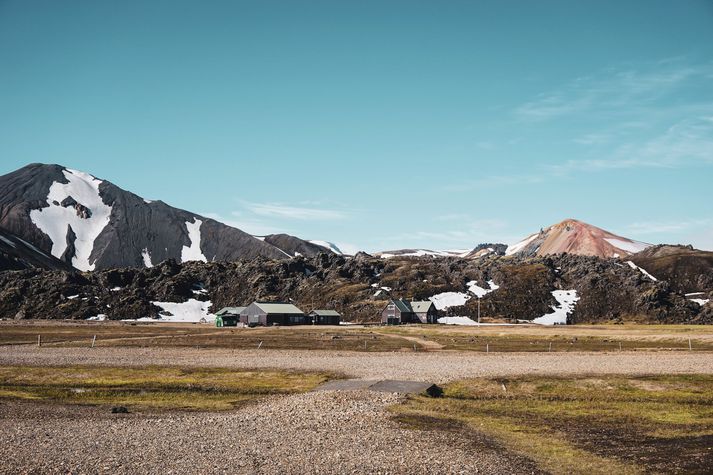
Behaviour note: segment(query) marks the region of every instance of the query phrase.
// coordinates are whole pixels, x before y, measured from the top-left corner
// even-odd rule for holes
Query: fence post
[[[549,342],[549,347],[548,351],[551,352],[552,348],[552,342]]]
[[[96,340],[96,335],[94,335],[92,340],[91,347],[92,348],[94,348]]]
[[[691,338],[688,339],[689,347],[689,351],[692,351],[692,347]]]
[[[264,341],[260,341],[258,346],[257,349],[260,349],[263,342]]]
[[[37,345],[39,348],[41,345],[41,335],[38,334]]]
[[[486,353],[489,353],[489,343],[486,343]]]

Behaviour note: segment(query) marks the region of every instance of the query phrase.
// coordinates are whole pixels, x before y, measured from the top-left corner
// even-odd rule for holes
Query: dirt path
[[[383,336],[397,338],[407,340],[415,343],[421,346],[421,348],[427,351],[435,351],[442,350],[445,346],[441,344],[431,340],[425,339],[421,337],[407,335],[397,334],[382,333]]]

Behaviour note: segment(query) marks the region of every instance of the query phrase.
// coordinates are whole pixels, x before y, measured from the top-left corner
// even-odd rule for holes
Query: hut
[[[315,325],[340,325],[341,315],[335,310],[318,309],[310,312],[309,317],[311,317],[312,321]]]
[[[438,314],[437,310],[431,301],[410,301],[402,299],[391,299],[381,312],[381,320],[382,324],[395,325],[406,323],[437,323]]]
[[[381,320],[383,324],[396,325],[403,323],[412,323],[414,316],[413,311],[408,302],[402,299],[392,299],[387,304],[382,311]]]
[[[438,312],[433,302],[429,300],[425,301],[413,301],[409,303],[416,319],[422,323],[437,323],[438,316]]]
[[[280,302],[254,302],[240,312],[240,322],[249,326],[297,325],[308,324],[308,318],[303,311],[298,308],[293,304]]]
[[[215,314],[216,318],[215,321],[216,327],[237,326],[240,319],[240,314],[246,307],[224,307]]]

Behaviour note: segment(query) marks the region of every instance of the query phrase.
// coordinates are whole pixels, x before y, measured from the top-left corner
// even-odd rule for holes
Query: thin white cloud
[[[623,65],[609,68],[592,75],[578,78],[562,86],[558,90],[542,93],[533,99],[515,108],[514,113],[520,120],[543,121],[563,118],[570,115],[583,113],[594,114],[618,115],[636,107],[648,107],[654,102],[683,86],[691,79],[705,79],[713,70],[713,65],[707,64],[690,65],[681,58],[634,65]]]
[[[646,235],[664,233],[679,233],[688,231],[692,229],[707,227],[713,224],[713,218],[700,218],[696,219],[690,219],[671,221],[646,221],[634,222],[625,228],[625,232],[634,235]]]
[[[256,215],[267,217],[292,220],[323,221],[339,220],[343,219],[348,215],[344,211],[321,208],[292,206],[278,203],[266,203],[244,202],[244,207]]]
[[[244,216],[243,213],[233,211],[229,217],[223,216],[217,213],[207,212],[209,213],[200,213],[204,216],[213,219],[229,226],[237,228],[249,234],[256,236],[263,236],[271,234],[277,234],[282,233],[293,234],[293,232],[288,228],[262,220]]]

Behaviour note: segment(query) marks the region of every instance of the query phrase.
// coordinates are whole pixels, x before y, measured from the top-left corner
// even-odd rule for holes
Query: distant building
[[[215,314],[216,318],[215,322],[217,327],[233,326],[237,326],[240,318],[240,312],[246,308],[244,307],[225,307],[220,310]]]
[[[313,310],[309,315],[312,321],[316,325],[339,325],[341,320],[341,315],[335,310]]]
[[[438,316],[438,312],[433,302],[429,300],[425,301],[414,301],[410,302],[411,307],[414,314],[417,319],[422,323],[437,323]]]
[[[402,299],[391,299],[381,312],[381,322],[385,324],[395,325],[405,323],[437,323],[438,313],[432,301],[410,301]]]
[[[307,315],[293,304],[278,302],[254,302],[240,312],[240,322],[249,326],[297,325],[300,325],[309,323]]]

